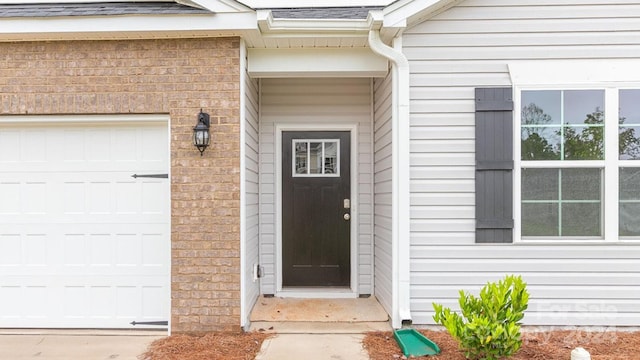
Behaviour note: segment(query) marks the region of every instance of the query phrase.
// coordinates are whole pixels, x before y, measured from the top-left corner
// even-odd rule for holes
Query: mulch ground
[[[640,332],[619,332],[611,331],[597,332],[575,331],[548,331],[546,332],[524,332],[523,337],[523,345],[519,352],[509,359],[516,360],[568,360],[572,349],[582,347],[591,353],[591,360],[625,360],[640,359]],[[139,356],[139,360],[253,360],[258,353],[264,340],[272,335],[257,332],[249,333],[209,333],[203,336],[175,335],[153,342],[145,353]],[[371,332],[364,337],[363,346],[368,352],[371,360],[391,360],[402,359],[403,355],[393,337],[393,332]],[[459,351],[457,342],[444,331],[421,330],[422,333],[437,344],[441,350],[440,355],[422,358],[430,360],[465,360],[464,355]]]
[[[571,358],[571,351],[577,347],[582,347],[590,353],[592,360],[613,360],[640,359],[640,332],[619,332],[611,331],[597,332],[575,331],[548,331],[544,332],[523,332],[523,345],[519,352],[509,359],[516,360],[567,360]],[[368,352],[371,360],[390,360],[403,358],[403,354],[393,337],[393,332],[374,332],[366,335],[363,345]],[[437,360],[465,360],[464,355],[458,349],[458,343],[445,331],[438,331],[420,330],[424,335],[436,343],[441,350],[440,355],[422,358]]]
[[[154,341],[145,353],[137,357],[142,360],[253,360],[259,351],[263,342],[269,335],[262,333],[255,332],[245,333],[208,333],[202,336],[184,335],[175,335]]]

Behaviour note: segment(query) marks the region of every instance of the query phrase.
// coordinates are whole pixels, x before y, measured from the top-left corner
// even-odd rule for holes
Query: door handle
[[[345,221],[349,221],[350,219],[350,215],[349,213],[345,213],[343,216],[343,217]]]

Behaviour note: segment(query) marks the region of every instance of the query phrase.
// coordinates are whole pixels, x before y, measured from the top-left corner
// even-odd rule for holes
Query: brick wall
[[[173,332],[196,332],[212,330],[239,330],[240,320],[239,151],[239,38],[216,38],[208,39],[0,43],[0,114],[93,114],[168,113],[171,120],[171,178],[172,266],[171,283]],[[200,108],[211,115],[212,144],[202,158],[191,142],[191,136]]]

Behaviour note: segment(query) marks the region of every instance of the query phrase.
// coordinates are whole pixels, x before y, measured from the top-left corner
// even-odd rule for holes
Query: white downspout
[[[410,137],[409,126],[409,102],[410,98],[409,85],[409,62],[402,52],[387,45],[382,42],[379,31],[372,26],[369,32],[368,43],[373,52],[388,59],[392,64],[392,148],[393,152],[392,157],[393,174],[392,179],[392,252],[393,270],[392,313],[392,326],[399,329],[405,321],[411,322],[410,296],[410,202],[409,141]],[[393,45],[401,45],[397,36]]]

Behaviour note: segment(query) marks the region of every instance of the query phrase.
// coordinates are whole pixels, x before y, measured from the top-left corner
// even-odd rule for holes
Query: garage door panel
[[[110,125],[62,124],[37,128],[0,125],[0,199],[0,270],[0,327],[63,327],[118,328],[129,327],[130,321],[167,320],[169,316],[170,237],[169,228],[169,179],[131,178],[132,174],[167,173],[168,165],[167,126],[157,124],[114,124]],[[38,149],[32,149],[28,144],[45,144]]]
[[[0,272],[4,275],[16,275],[25,273],[41,276],[53,271],[58,275],[105,274],[156,275],[160,272],[169,273],[170,254],[166,242],[166,232],[163,224],[148,224],[141,230],[142,224],[126,224],[121,227],[123,231],[116,233],[108,233],[112,224],[80,224],[71,232],[65,232],[65,224],[58,224],[45,234],[31,231],[27,225],[19,225],[7,226],[8,233],[0,234],[0,245],[1,255]]]

